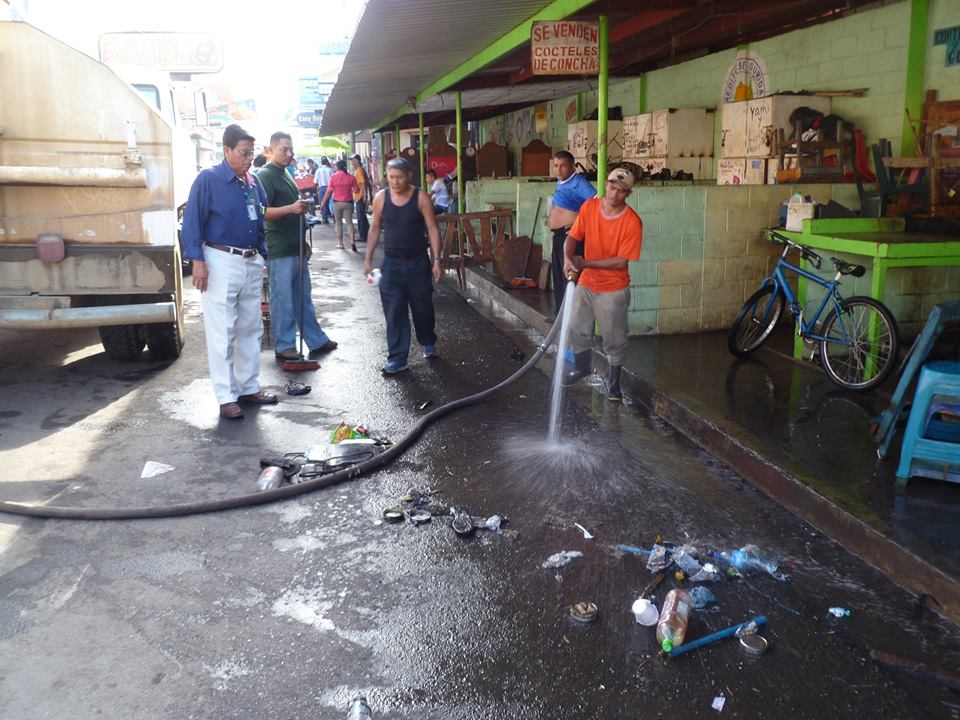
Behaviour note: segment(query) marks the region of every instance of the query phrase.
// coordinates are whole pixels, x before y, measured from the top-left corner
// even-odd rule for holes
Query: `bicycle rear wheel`
[[[785,304],[784,294],[772,284],[761,288],[748,299],[739,312],[729,332],[728,339],[728,347],[731,353],[741,357],[749,355],[757,349],[767,340],[781,318]]]
[[[823,323],[820,333],[827,339],[820,342],[820,356],[822,365],[828,377],[836,384],[848,390],[865,391],[874,388],[885,380],[895,367],[899,350],[899,336],[896,323],[892,315],[884,305],[869,297],[851,297],[841,303],[842,314],[838,315],[836,309],[832,310]]]

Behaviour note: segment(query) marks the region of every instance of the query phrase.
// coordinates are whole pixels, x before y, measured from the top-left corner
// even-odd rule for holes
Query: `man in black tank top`
[[[429,195],[410,184],[411,168],[405,159],[397,158],[387,163],[388,188],[378,192],[373,201],[373,221],[369,230],[364,269],[365,276],[373,270],[373,255],[379,243],[382,229],[384,252],[381,280],[379,286],[386,322],[389,359],[382,369],[385,374],[395,374],[406,370],[411,339],[410,320],[411,314],[417,339],[427,360],[437,358],[434,310],[432,300],[433,282],[439,282],[441,277],[440,250],[440,234]]]

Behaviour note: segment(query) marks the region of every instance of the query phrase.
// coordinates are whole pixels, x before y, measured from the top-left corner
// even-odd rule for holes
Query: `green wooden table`
[[[883,303],[887,271],[891,268],[913,267],[960,266],[960,237],[954,236],[906,232],[904,218],[847,218],[838,219],[804,220],[802,232],[778,231],[796,241],[814,249],[864,256],[872,259],[872,264],[868,265],[872,272],[870,296]],[[797,296],[801,306],[805,305],[807,294],[807,280],[798,278]],[[794,353],[797,358],[803,357],[804,345],[799,335],[794,341]],[[829,274],[830,266],[826,258],[821,272]],[[810,271],[816,271],[805,261],[801,261],[801,266]]]

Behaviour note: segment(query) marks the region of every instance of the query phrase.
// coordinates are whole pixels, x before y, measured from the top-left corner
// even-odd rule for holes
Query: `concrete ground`
[[[275,505],[178,519],[101,523],[0,518],[0,718],[342,718],[355,691],[367,693],[376,718],[566,718],[715,717],[714,698],[726,698],[720,716],[755,718],[959,717],[960,696],[871,663],[868,652],[875,648],[954,670],[960,660],[958,628],[916,607],[910,595],[768,498],[638,405],[614,406],[585,383],[567,395],[563,409],[563,452],[545,449],[550,363],[545,362],[495,399],[450,415],[429,429],[406,455],[378,473]],[[341,419],[398,439],[425,410],[495,383],[515,371],[532,349],[529,331],[482,303],[469,303],[447,285],[436,292],[441,359],[430,364],[413,351],[411,372],[393,379],[379,375],[386,349],[379,297],[361,278],[362,257],[336,249],[327,227],[315,231],[315,298],[324,327],[341,345],[308,377],[313,393],[249,412],[243,422],[220,421],[208,381],[197,293],[190,291],[187,348],[178,362],[112,363],[101,354],[95,332],[0,332],[0,441],[5,499],[65,506],[144,505],[221,498],[254,491],[259,457],[321,444]],[[755,577],[712,585],[719,609],[693,615],[690,639],[764,613],[769,654],[751,659],[732,641],[667,661],[657,655],[654,632],[635,623],[628,607],[651,577],[642,559],[616,550],[618,542],[649,546],[658,534],[669,540],[724,548],[754,543],[779,559],[791,582]],[[421,527],[382,524],[380,514],[411,486],[437,489],[439,502],[465,504],[474,515],[507,514],[511,533],[457,537],[441,519]],[[589,626],[572,623],[566,608],[580,599],[598,604],[599,620]],[[568,548],[585,554],[557,572],[540,567],[547,556]],[[266,388],[281,392],[285,381],[267,349],[262,358]],[[176,466],[169,474],[140,480],[141,467],[149,459]],[[826,612],[835,604],[852,610],[839,621]],[[657,604],[674,581],[671,577],[656,594]],[[586,540],[575,521],[595,535]]]

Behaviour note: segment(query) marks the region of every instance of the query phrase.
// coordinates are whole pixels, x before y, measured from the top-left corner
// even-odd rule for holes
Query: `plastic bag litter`
[[[140,479],[145,479],[154,477],[173,471],[176,467],[155,461],[146,461],[141,473]]]
[[[721,576],[719,571],[715,565],[711,563],[705,563],[699,571],[689,577],[690,582],[716,582],[720,580]]]
[[[716,602],[716,598],[714,594],[704,586],[697,586],[689,590],[694,609],[701,610],[706,608],[707,606]]]
[[[671,562],[671,553],[669,548],[659,544],[655,544],[650,551],[646,566],[651,572],[657,572],[662,570]]]
[[[702,570],[702,566],[698,560],[691,554],[692,549],[688,546],[684,546],[674,549],[672,556],[673,560],[680,569],[688,576],[694,575]]]
[[[487,529],[495,532],[499,530],[502,523],[502,518],[498,515],[492,515],[483,521],[483,526]]]
[[[369,437],[369,433],[364,427],[360,426],[351,427],[342,421],[331,433],[331,443],[335,444],[345,440],[349,440],[365,438]]]
[[[565,550],[550,556],[541,566],[545,569],[553,569],[562,567],[568,564],[574,558],[582,557],[583,553],[579,551]]]

